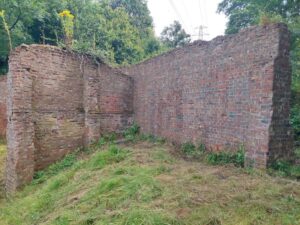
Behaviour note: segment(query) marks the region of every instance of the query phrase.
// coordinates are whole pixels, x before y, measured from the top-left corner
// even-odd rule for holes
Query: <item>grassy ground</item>
[[[3,200],[0,206],[0,217],[1,225],[17,225],[50,224],[59,225],[76,224],[89,225],[93,224],[104,225],[108,224],[125,225],[210,225],[229,224],[236,225],[253,224],[283,225],[300,224],[300,183],[288,179],[270,177],[264,173],[250,171],[232,166],[210,166],[203,163],[187,161],[175,156],[171,146],[146,142],[141,142],[133,145],[123,146],[107,146],[102,149],[88,155],[81,155],[79,160],[73,155],[68,156],[61,162],[52,166],[47,170],[36,175],[35,180],[14,198]]]

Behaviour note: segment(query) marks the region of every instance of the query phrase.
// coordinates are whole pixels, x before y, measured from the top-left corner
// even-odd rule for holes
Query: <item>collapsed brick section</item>
[[[135,121],[141,126],[142,132],[149,133],[167,138],[177,143],[181,143],[189,141],[204,143],[211,151],[236,150],[240,145],[244,145],[246,152],[246,163],[255,167],[266,168],[267,164],[280,157],[289,157],[292,151],[292,137],[289,123],[291,71],[289,61],[289,32],[286,26],[282,24],[274,24],[264,27],[252,27],[234,35],[219,37],[209,42],[199,41],[183,48],[175,50],[147,61],[138,65],[124,69],[125,73],[132,75],[135,81],[134,100]]]
[[[6,132],[7,118],[6,113],[7,109],[6,107],[7,89],[7,76],[0,76],[0,139],[5,139],[6,137]]]
[[[8,151],[6,175],[6,190],[12,191],[32,180],[34,171],[41,170],[77,148],[88,144],[100,137],[101,133],[112,131],[121,131],[131,124],[133,109],[133,79],[87,56],[79,55],[54,47],[33,45],[19,47],[10,55],[10,72],[8,78],[8,87],[9,91],[8,98]]]

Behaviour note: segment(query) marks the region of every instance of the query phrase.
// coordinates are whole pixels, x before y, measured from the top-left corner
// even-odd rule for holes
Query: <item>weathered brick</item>
[[[182,48],[177,49],[134,66],[122,69],[135,80],[134,103],[135,121],[140,124],[143,132],[165,137],[173,142],[182,143],[187,141],[202,142],[212,151],[218,151],[226,149],[234,151],[241,145],[245,146],[247,163],[257,167],[265,168],[267,164],[278,158],[290,158],[292,150],[292,139],[291,128],[289,124],[291,71],[289,61],[289,32],[286,26],[282,24],[274,24],[264,27],[253,27],[243,30],[239,34],[215,38],[211,42],[199,41]]]
[[[239,34],[215,38],[211,42],[198,41],[183,48],[179,48],[134,66],[118,69],[114,69],[86,55],[80,55],[53,47],[36,45],[19,47],[10,55],[10,72],[8,76],[8,97],[7,101],[8,111],[8,148],[6,184],[7,191],[13,191],[31,180],[34,172],[44,168],[78,147],[89,144],[100,137],[102,133],[115,131],[120,132],[130,125],[134,119],[141,127],[142,132],[164,137],[176,143],[191,141],[205,144],[211,151],[235,150],[243,144],[246,151],[246,164],[260,168],[264,168],[278,158],[290,158],[292,151],[292,134],[289,122],[290,104],[291,67],[289,61],[289,32],[284,24],[273,24],[265,27],[253,27],[243,30]]]
[[[133,79],[100,62],[96,62],[93,58],[86,55],[80,55],[60,49],[56,47],[35,45],[27,46],[23,45],[15,49],[10,57],[10,72],[8,76],[8,150],[6,176],[6,187],[8,191],[13,191],[32,180],[35,171],[41,170],[77,148],[87,145],[96,140],[104,133],[110,131],[122,131],[132,123],[133,103]]]

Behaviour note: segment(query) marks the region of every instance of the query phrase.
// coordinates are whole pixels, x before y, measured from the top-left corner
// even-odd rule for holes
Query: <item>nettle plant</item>
[[[0,10],[0,15],[3,25],[5,32],[7,33],[9,45],[9,49],[11,52],[12,48],[12,44],[11,37],[8,25],[5,18],[5,12],[4,10]]]
[[[73,40],[74,28],[74,17],[69,10],[65,10],[60,13],[59,12],[59,17],[60,17],[63,28],[64,34],[64,42],[66,46],[66,47],[71,48]]]

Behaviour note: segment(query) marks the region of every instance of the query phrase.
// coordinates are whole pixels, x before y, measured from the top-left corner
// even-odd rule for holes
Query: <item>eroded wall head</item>
[[[7,93],[7,76],[0,76],[0,139],[5,139],[6,137],[7,115],[6,117],[7,111],[6,105]]]
[[[289,32],[286,26],[282,24],[274,24],[264,27],[253,27],[243,30],[239,34],[219,37],[209,42],[199,41],[185,47],[170,52],[124,70],[128,74],[133,76],[135,81],[134,102],[135,120],[141,127],[142,132],[149,133],[167,138],[175,142],[180,143],[191,141],[205,144],[209,150],[217,151],[228,150],[235,150],[242,146],[246,149],[247,164],[257,167],[265,168],[270,159],[274,160],[280,156],[288,156],[292,150],[292,137],[289,123],[291,71],[289,61]]]
[[[8,78],[8,150],[6,180],[6,190],[13,190],[32,180],[34,172],[46,167],[77,148],[88,144],[100,137],[102,133],[112,130],[124,130],[132,122],[133,100],[133,80],[129,77],[122,74],[118,71],[86,55],[80,55],[54,47],[37,45],[19,47],[11,54],[9,63],[10,71]]]

